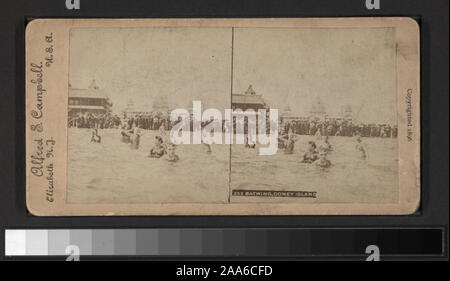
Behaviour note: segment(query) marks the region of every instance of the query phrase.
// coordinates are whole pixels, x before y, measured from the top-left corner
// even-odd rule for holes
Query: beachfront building
[[[168,118],[170,115],[170,107],[166,96],[156,96],[153,101],[151,107],[147,101],[141,104],[136,105],[132,99],[129,100],[126,106],[122,111],[123,117],[126,119],[130,118],[134,118],[138,116],[150,116],[164,118]]]
[[[152,107],[153,116],[158,118],[159,119],[164,119],[168,120],[170,119],[170,115],[172,108],[169,104],[169,102],[167,96],[162,95],[158,95],[154,98],[153,102]]]
[[[234,111],[238,109],[245,111],[249,109],[253,109],[256,115],[259,109],[265,109],[268,107],[263,99],[262,95],[257,95],[250,84],[246,91],[242,94],[232,94],[232,110]],[[266,114],[266,121],[270,120],[269,112],[267,109]],[[246,134],[248,129],[246,125],[244,125],[244,130]],[[233,122],[233,127],[236,128],[236,119]],[[266,130],[270,127],[266,125]],[[245,123],[249,119],[245,119]]]
[[[351,105],[345,105],[343,106],[342,106],[340,111],[339,114],[335,115],[331,115],[327,114],[325,118],[326,121],[335,121],[339,123],[345,122],[350,123],[352,123],[353,119],[353,113]]]
[[[140,105],[135,105],[134,101],[131,98],[127,103],[126,107],[122,110],[123,117],[126,118],[133,118],[140,115],[149,115],[152,113],[152,109],[150,105],[146,102]]]
[[[72,88],[69,84],[68,99],[68,113],[69,117],[73,117],[77,116],[90,114],[97,115],[101,115],[112,112],[111,111],[112,104],[105,92],[96,85],[95,80],[93,80],[90,86],[86,89]]]
[[[309,113],[309,117],[310,121],[325,121],[327,117],[327,114],[325,106],[320,98],[317,96],[315,100],[313,102]]]
[[[293,113],[289,105],[286,105],[281,112],[280,116],[280,123],[283,124],[293,121],[305,121],[303,122],[309,121],[309,117],[299,116],[297,114]]]
[[[170,111],[169,103],[167,97],[162,95],[158,95],[160,96],[156,96],[153,102],[152,109],[152,110],[154,113],[158,113],[164,115],[169,115]]]
[[[137,110],[134,105],[134,101],[131,99],[129,100],[128,101],[126,106],[122,111],[123,117],[125,118],[129,117],[133,117],[139,113]]]
[[[343,117],[345,119],[343,120],[352,121],[353,117],[353,113],[352,106],[348,104],[341,107],[343,108],[341,110],[342,114]]]
[[[258,109],[262,109],[266,108],[266,104],[264,100],[261,95],[255,94],[257,93],[253,90],[252,85],[249,85],[248,89],[242,94],[233,94],[232,97],[232,110],[241,109],[244,111],[248,109],[253,109],[257,113]]]

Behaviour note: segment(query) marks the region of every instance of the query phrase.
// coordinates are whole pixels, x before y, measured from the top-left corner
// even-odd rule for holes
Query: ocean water
[[[227,203],[231,189],[281,190],[304,191],[317,191],[317,198],[275,198],[231,196],[231,202],[291,202],[314,203],[393,203],[398,199],[397,139],[362,138],[369,151],[369,158],[363,161],[355,147],[356,143],[355,138],[341,137],[331,137],[330,142],[335,150],[327,156],[333,165],[329,168],[320,168],[312,164],[300,163],[308,141],[317,139],[309,136],[298,136],[293,155],[285,155],[281,149],[273,156],[258,156],[258,146],[254,149],[249,149],[241,145],[231,145],[231,174],[230,170],[230,145],[212,145],[212,152],[208,154],[206,145],[176,145],[176,153],[181,159],[176,162],[167,161],[165,157],[157,159],[147,157],[158,132],[152,131],[143,131],[138,149],[132,149],[130,145],[120,141],[120,130],[112,129],[100,130],[102,143],[90,143],[92,130],[88,129],[68,128],[68,160],[67,203]]]
[[[283,150],[278,150],[277,154],[269,156],[259,156],[257,150],[249,149],[236,145],[232,145],[231,176],[231,189],[271,190],[308,191],[317,191],[317,198],[277,198],[277,202],[334,203],[389,203],[396,202],[398,198],[398,184],[397,139],[385,138],[361,138],[368,151],[369,159],[362,159],[361,154],[356,148],[356,139],[349,137],[330,137],[329,141],[333,147],[333,151],[327,155],[327,159],[333,164],[328,168],[320,168],[313,164],[301,163],[303,154],[307,151],[307,141],[315,141],[318,146],[322,141],[313,136],[303,136],[297,136],[293,154],[284,154]],[[274,198],[256,197],[233,197],[234,202],[274,202]]]
[[[69,128],[68,137],[68,164],[67,197],[68,203],[154,203],[173,202],[177,203],[190,202],[228,202],[229,164],[229,147],[224,145],[213,145],[213,153],[208,153],[205,145],[178,145],[175,152],[181,159],[177,162],[171,162],[163,158],[151,158],[147,157],[154,144],[154,139],[158,132],[152,131],[143,131],[139,149],[131,149],[130,145],[120,141],[120,130],[112,129],[100,130],[99,134],[103,137],[101,143],[90,143],[92,130],[87,129]]]

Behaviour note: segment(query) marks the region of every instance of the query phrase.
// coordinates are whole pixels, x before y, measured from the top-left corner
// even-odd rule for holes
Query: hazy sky
[[[288,104],[293,112],[300,116],[307,116],[314,100],[319,96],[330,114],[337,114],[342,105],[350,104],[355,112],[362,109],[356,118],[361,122],[372,123],[396,123],[395,30],[390,28],[368,29],[320,29],[234,28],[233,69],[233,93],[243,93],[251,83],[255,91],[263,96],[268,104],[281,110]],[[191,108],[193,99],[201,99],[205,107],[226,108],[230,107],[231,77],[231,28],[160,28],[75,29],[71,30],[69,82],[75,88],[87,88],[93,78],[101,89],[105,90],[114,104],[114,111],[124,108],[129,100],[133,100],[136,106],[151,108],[153,97],[165,94],[173,106]]]
[[[160,95],[166,95],[171,105],[184,108],[191,108],[193,99],[201,100],[204,105],[219,108],[229,108],[230,100],[231,74],[231,39],[232,33],[230,28],[162,28],[84,29],[72,29],[70,35],[70,59],[69,82],[74,88],[87,88],[94,77],[98,86],[106,91],[113,103],[114,110],[119,110],[125,107],[129,100],[133,100],[135,105],[139,107],[148,105],[151,109],[153,97]]]
[[[320,29],[234,28],[234,89],[243,91],[251,83],[256,92],[263,95],[266,101],[273,107],[283,109],[288,103],[292,112],[307,117],[313,101],[320,97],[330,115],[339,113],[342,105],[351,104],[354,112],[361,108],[358,118],[361,122],[396,123],[396,74],[395,65],[395,30],[390,28],[380,29]]]

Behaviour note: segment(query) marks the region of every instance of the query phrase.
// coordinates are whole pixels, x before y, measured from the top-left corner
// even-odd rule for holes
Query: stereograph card
[[[410,214],[416,211],[420,202],[420,143],[419,26],[411,18],[380,18],[177,19],[35,19],[28,24],[26,30],[26,182],[28,210],[36,216],[173,215],[213,215]]]

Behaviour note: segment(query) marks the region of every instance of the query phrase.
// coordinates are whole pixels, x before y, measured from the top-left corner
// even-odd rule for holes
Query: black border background
[[[366,10],[365,0],[291,0],[287,1],[251,0],[186,0],[182,1],[168,0],[163,1],[143,0],[81,0],[81,10],[66,10],[65,0],[0,0],[0,164],[0,260],[4,259],[4,230],[14,228],[24,229],[37,228],[112,228],[215,227],[405,227],[423,227],[440,226],[448,230],[449,214],[449,180],[448,171],[449,141],[448,137],[449,105],[448,61],[449,57],[449,0],[381,0],[381,10]],[[422,176],[422,194],[421,207],[416,214],[408,216],[192,216],[88,217],[34,217],[27,212],[25,201],[25,108],[24,78],[25,62],[24,32],[27,21],[33,18],[155,18],[204,17],[336,17],[340,16],[409,16],[418,21],[421,29],[421,102],[422,142],[421,146]],[[448,231],[445,232],[445,246],[448,254]]]

